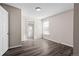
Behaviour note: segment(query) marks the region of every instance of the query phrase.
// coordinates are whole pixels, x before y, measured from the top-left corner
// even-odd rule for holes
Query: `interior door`
[[[1,12],[1,8],[0,10],[0,55],[2,55],[2,23],[1,16],[2,18]]]
[[[8,49],[8,13],[5,9],[0,6],[0,55],[3,55]]]

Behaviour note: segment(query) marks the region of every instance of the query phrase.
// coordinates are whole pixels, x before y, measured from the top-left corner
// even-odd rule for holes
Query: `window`
[[[49,22],[50,21],[46,20],[44,21],[43,22],[43,34],[45,35],[49,35]]]

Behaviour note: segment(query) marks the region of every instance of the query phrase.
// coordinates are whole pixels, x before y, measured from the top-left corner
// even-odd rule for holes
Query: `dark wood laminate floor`
[[[73,48],[68,46],[64,45],[54,42],[48,40],[42,39],[38,40],[28,40],[22,43],[23,46],[22,47],[12,48],[14,49],[10,49],[2,56],[69,56],[73,55]]]

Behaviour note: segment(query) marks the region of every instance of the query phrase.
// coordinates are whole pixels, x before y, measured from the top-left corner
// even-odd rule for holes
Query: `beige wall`
[[[64,12],[63,12],[59,14],[49,17],[45,18],[45,19],[49,20],[50,24],[50,30],[49,28],[50,35],[48,36],[44,35],[45,40],[46,39],[50,39],[49,40],[57,42],[63,44],[73,47],[73,10],[69,10]]]
[[[21,10],[17,8],[3,4],[1,5],[8,11],[9,15],[9,46],[10,48],[20,46],[21,44]]]
[[[73,35],[74,39],[74,47],[73,52],[74,50],[73,54],[77,56],[79,56],[79,4],[74,4],[74,37]]]

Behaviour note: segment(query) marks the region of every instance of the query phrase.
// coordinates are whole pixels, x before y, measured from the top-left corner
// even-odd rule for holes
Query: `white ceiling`
[[[52,16],[57,14],[68,10],[73,8],[73,4],[71,3],[8,3],[9,5],[14,6],[21,9],[22,11],[22,15],[26,17],[38,18],[41,19],[52,15]],[[35,9],[36,7],[40,7],[41,9],[41,11],[36,11]]]

